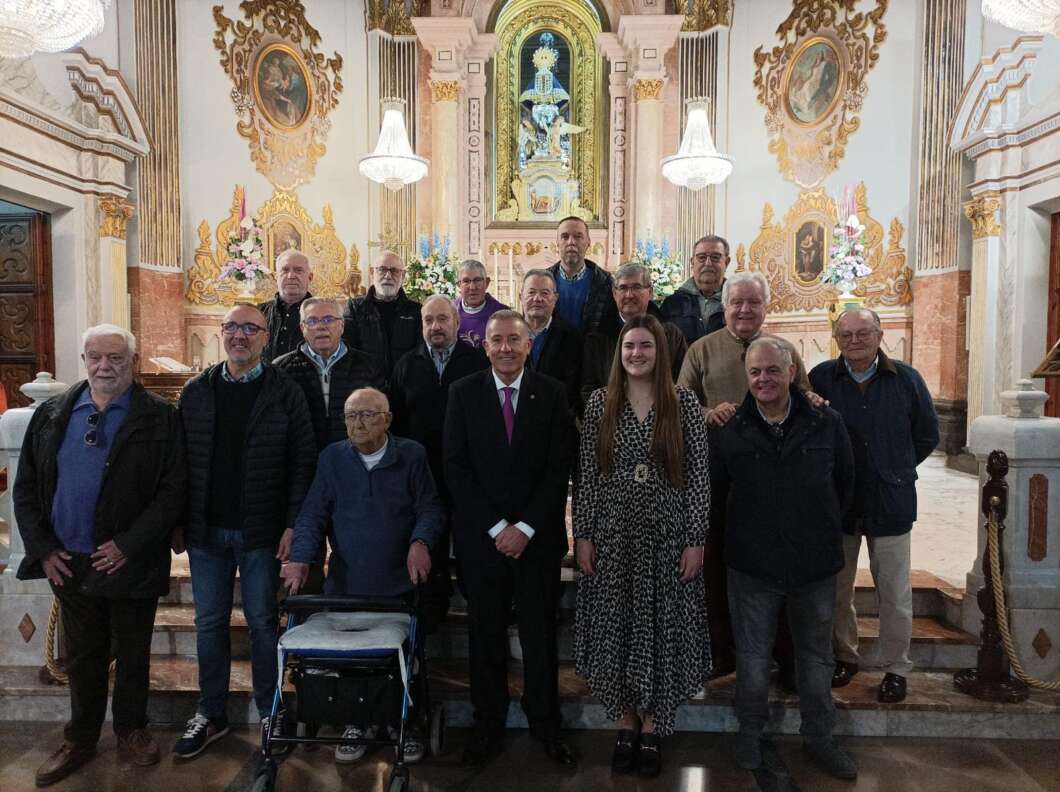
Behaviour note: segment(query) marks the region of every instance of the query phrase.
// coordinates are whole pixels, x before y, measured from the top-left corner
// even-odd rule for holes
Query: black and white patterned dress
[[[680,582],[679,563],[684,548],[705,545],[708,528],[710,495],[708,469],[707,431],[698,401],[690,390],[677,388],[685,451],[684,460],[685,488],[675,489],[650,454],[655,418],[653,409],[641,424],[627,399],[615,435],[612,472],[604,476],[597,463],[596,446],[606,393],[605,388],[594,391],[586,407],[581,441],[579,485],[573,505],[574,537],[593,541],[596,551],[596,574],[579,576],[575,644],[576,669],[614,720],[632,707],[653,715],[660,736],[672,734],[677,707],[700,690],[711,663],[702,574],[687,583]]]

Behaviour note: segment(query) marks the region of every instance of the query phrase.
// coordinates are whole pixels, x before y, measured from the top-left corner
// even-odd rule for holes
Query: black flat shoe
[[[640,742],[637,757],[637,775],[643,778],[654,778],[658,776],[661,770],[661,742],[659,736],[653,732],[640,734]]]
[[[637,763],[637,754],[639,746],[639,734],[633,730],[623,729],[618,732],[611,764],[612,772],[617,773],[629,774],[635,772]]]
[[[857,663],[853,663],[842,661],[837,661],[833,675],[831,685],[832,688],[840,688],[849,684],[852,679],[859,671],[859,667]]]
[[[879,702],[884,703],[897,703],[903,701],[906,697],[907,693],[906,680],[903,676],[891,673],[886,673],[883,678],[880,684],[877,697]]]

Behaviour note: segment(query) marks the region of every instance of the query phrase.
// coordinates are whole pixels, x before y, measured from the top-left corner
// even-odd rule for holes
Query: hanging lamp
[[[661,159],[662,175],[674,185],[696,191],[706,186],[723,182],[733,171],[732,159],[719,153],[716,148],[711,134],[709,118],[709,98],[695,98],[687,100],[688,115],[678,154]]]
[[[99,34],[103,30],[105,12],[112,0],[0,0],[0,57],[16,59],[27,57],[37,52],[57,52],[69,49],[81,41]]]
[[[1060,0],[982,0],[982,10],[984,17],[1006,27],[1021,31],[1049,34],[1060,37]]]
[[[403,99],[387,98],[382,100],[383,118],[377,144],[373,153],[360,157],[359,172],[370,180],[382,184],[390,190],[396,191],[425,177],[428,171],[428,160],[416,155],[411,148],[403,119],[405,103]]]

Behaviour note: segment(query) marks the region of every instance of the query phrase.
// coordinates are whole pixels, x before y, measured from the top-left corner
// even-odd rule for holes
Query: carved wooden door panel
[[[1048,307],[1046,346],[1048,350],[1060,337],[1060,213],[1052,214],[1051,225],[1051,240]],[[1060,418],[1060,377],[1052,377],[1045,380],[1046,390],[1050,397],[1045,406],[1045,415]]]
[[[23,406],[30,403],[19,390],[20,385],[33,380],[37,371],[54,372],[54,346],[49,222],[47,214],[28,211],[17,214],[0,214],[0,383],[5,388],[8,407]]]

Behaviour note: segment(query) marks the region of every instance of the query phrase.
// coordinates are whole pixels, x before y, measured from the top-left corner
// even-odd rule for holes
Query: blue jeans
[[[801,719],[800,732],[808,741],[830,737],[835,724],[835,711],[831,691],[834,662],[832,648],[832,630],[835,590],[835,576],[792,589],[744,574],[729,567],[728,572],[728,596],[734,636],[736,663],[736,686],[735,709],[742,733],[761,734],[768,721],[768,697],[772,651],[781,607],[786,607],[794,644]]]
[[[255,701],[261,718],[270,714],[277,681],[278,592],[280,563],[276,558],[277,547],[243,551],[243,535],[237,531],[214,529],[211,533],[213,540],[208,546],[188,547],[194,600],[200,696],[198,712],[212,719],[225,715],[230,680],[231,660],[230,621],[233,602],[235,572],[239,571],[244,612],[250,633],[252,681]]]

